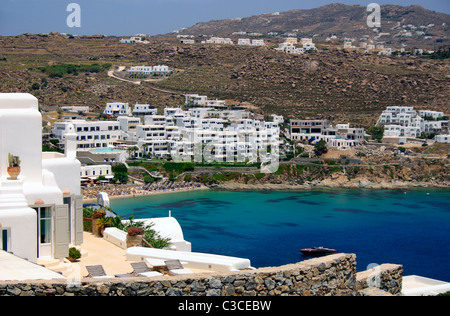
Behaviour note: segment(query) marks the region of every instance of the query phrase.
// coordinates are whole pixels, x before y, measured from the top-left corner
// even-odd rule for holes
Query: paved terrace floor
[[[44,260],[39,260],[38,264],[44,264],[49,268],[55,271],[58,271],[67,277],[72,278],[80,277],[83,278],[87,276],[88,272],[85,266],[94,265],[102,265],[107,275],[112,276],[119,274],[131,273],[133,269],[131,265],[132,261],[127,261],[126,256],[126,250],[123,249],[107,241],[101,237],[98,237],[88,232],[84,232],[83,235],[84,240],[81,249],[82,256],[77,262],[69,263],[65,259],[65,263],[53,266]],[[189,269],[196,273],[211,273],[211,271],[201,271],[203,270]]]

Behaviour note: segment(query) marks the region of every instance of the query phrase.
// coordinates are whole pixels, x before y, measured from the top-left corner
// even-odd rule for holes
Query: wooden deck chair
[[[132,266],[134,270],[134,274],[137,276],[146,277],[151,277],[162,276],[164,275],[159,272],[155,271],[153,271],[149,268],[145,262],[138,262],[134,263],[131,263]]]
[[[174,275],[179,275],[190,274],[194,273],[194,272],[188,269],[185,269],[179,260],[166,260],[165,263],[169,272],[169,274]]]
[[[102,265],[94,265],[90,266],[86,266],[87,272],[88,270],[88,276],[86,277],[93,278],[111,278],[111,276],[106,275],[106,274]]]

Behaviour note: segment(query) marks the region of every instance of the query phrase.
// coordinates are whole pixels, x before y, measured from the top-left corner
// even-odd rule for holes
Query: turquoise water
[[[248,258],[255,267],[277,266],[307,259],[298,250],[302,248],[316,246],[332,247],[341,252],[357,254],[357,271],[365,270],[368,265],[387,263],[402,264],[406,275],[418,275],[450,282],[450,190],[426,190],[402,191],[332,189],[327,190],[292,192],[246,192],[200,191],[176,193],[110,201],[113,210],[122,217],[133,215],[137,218],[166,217],[170,211],[182,227],[185,239],[191,242],[193,251],[212,253]]]

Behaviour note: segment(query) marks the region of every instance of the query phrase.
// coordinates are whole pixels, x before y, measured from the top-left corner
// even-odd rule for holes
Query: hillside
[[[217,20],[198,23],[193,26],[180,30],[181,34],[198,35],[212,35],[225,36],[237,32],[260,33],[265,35],[271,32],[276,32],[280,35],[287,33],[296,33],[300,37],[315,37],[317,41],[322,41],[331,35],[335,35],[342,40],[346,38],[354,38],[358,40],[366,35],[373,38],[382,33],[390,33],[379,38],[380,41],[396,45],[404,44],[408,46],[418,45],[423,46],[434,46],[437,42],[444,43],[449,40],[450,15],[431,11],[417,5],[408,6],[386,5],[381,5],[381,26],[376,33],[367,26],[367,7],[358,5],[347,5],[336,3],[309,10],[294,10],[260,15],[237,19]],[[412,36],[405,36],[404,31],[411,31]]]
[[[52,109],[66,105],[89,105],[92,111],[100,113],[108,102],[148,103],[159,107],[183,105],[184,93],[197,93],[207,95],[211,98],[229,99],[251,102],[264,114],[276,113],[292,118],[330,117],[334,120],[365,126],[372,125],[385,107],[391,105],[407,105],[422,109],[440,110],[450,112],[449,99],[450,91],[449,78],[450,64],[448,59],[440,60],[398,56],[386,57],[331,49],[298,56],[290,55],[276,51],[269,47],[249,47],[221,45],[182,45],[174,38],[151,38],[148,45],[132,45],[120,44],[117,38],[99,38],[91,37],[69,38],[58,34],[42,35],[25,34],[13,37],[0,37],[0,92],[29,92],[38,97],[42,109]],[[116,80],[108,76],[107,71],[74,73],[53,77],[42,71],[40,67],[59,64],[91,65],[96,64],[113,68],[120,66],[165,64],[179,71],[170,79],[156,83],[144,83],[137,85]],[[170,93],[153,90],[154,87],[174,91]]]

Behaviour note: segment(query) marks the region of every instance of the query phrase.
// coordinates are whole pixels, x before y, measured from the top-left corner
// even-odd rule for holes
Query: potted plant
[[[128,228],[127,233],[126,240],[127,248],[134,247],[138,247],[142,246],[142,242],[145,232],[145,230],[141,227],[137,227],[133,226]]]
[[[112,219],[104,216],[105,217],[101,217],[96,220],[96,225],[98,228],[98,236],[102,237],[104,232],[105,228],[110,227],[112,224]]]
[[[10,180],[17,180],[18,176],[20,173],[20,164],[21,162],[18,156],[15,156],[11,154],[8,154],[8,166],[7,171],[10,177]]]
[[[98,220],[105,217],[106,213],[103,209],[102,209],[95,211],[92,216],[92,233],[96,236],[101,236],[101,232],[100,227],[101,226],[97,225]]]
[[[66,258],[71,262],[76,262],[80,257],[81,259],[81,252],[77,249],[75,247],[71,247],[70,249],[69,247],[69,257]]]

